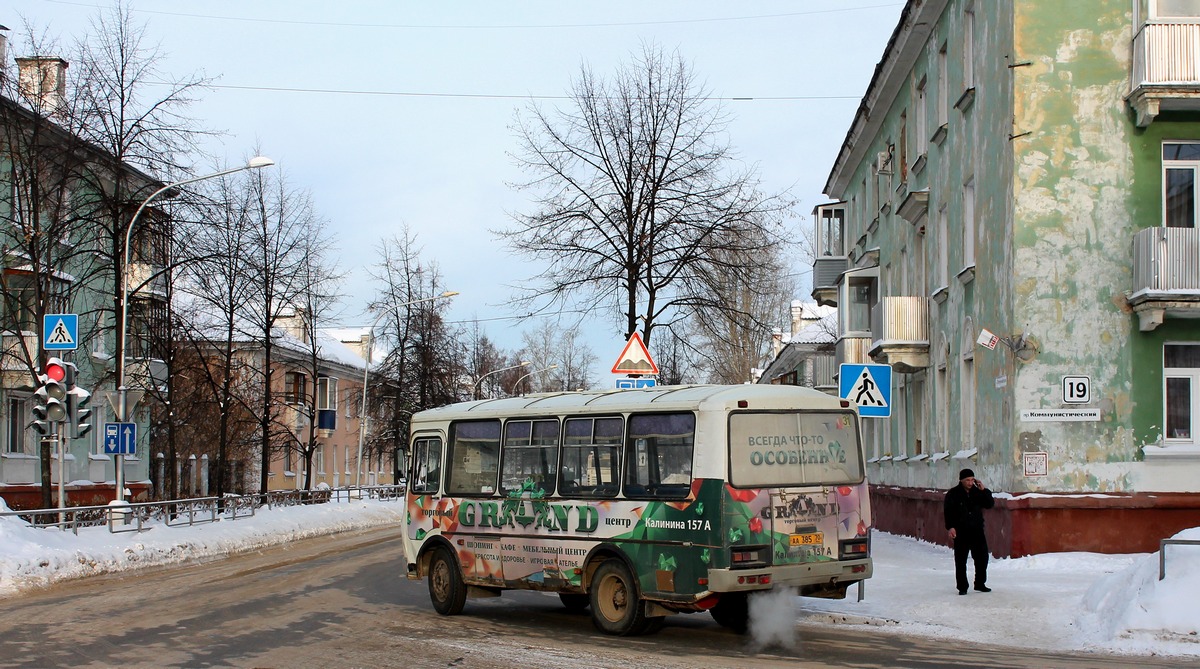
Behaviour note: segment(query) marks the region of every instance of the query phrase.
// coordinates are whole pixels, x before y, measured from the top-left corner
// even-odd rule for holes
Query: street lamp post
[[[362,388],[362,398],[359,422],[360,420],[356,471],[355,476],[355,486],[360,487],[363,451],[367,418],[367,395],[369,368],[371,363],[373,340],[373,330],[388,311],[383,311],[376,318],[368,330],[366,346],[364,353],[365,361]],[[439,295],[395,305],[394,309],[451,297],[458,295],[458,291],[446,291]]]
[[[483,380],[492,375],[506,371],[523,367],[530,365],[532,361],[521,361],[519,364],[501,368],[491,371],[482,375],[476,383],[474,390],[477,395],[483,381]]]
[[[511,394],[515,394],[521,383],[525,379],[534,374],[542,373],[550,370],[555,369],[560,365],[556,364],[552,364],[552,365],[529,372],[518,378],[516,382],[513,385]]]
[[[129,414],[128,393],[125,376],[126,348],[125,342],[128,319],[130,252],[131,237],[137,221],[145,208],[156,198],[167,191],[184,185],[227,175],[246,170],[264,168],[275,164],[272,159],[260,155],[250,159],[245,165],[205,175],[182,180],[167,184],[150,194],[140,205],[131,219],[125,231],[123,254],[121,258],[122,288],[120,307],[120,328],[116,337],[116,344],[118,349],[116,373],[118,397],[117,420],[121,423],[127,422]],[[115,457],[116,500],[124,501],[124,452],[118,452]]]

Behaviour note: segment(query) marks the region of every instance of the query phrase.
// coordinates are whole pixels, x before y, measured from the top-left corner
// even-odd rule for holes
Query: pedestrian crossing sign
[[[891,394],[892,370],[889,365],[871,364],[841,364],[839,372],[839,397],[858,405],[860,417],[887,418],[891,416]]]
[[[43,349],[48,351],[75,350],[78,346],[78,319],[77,314],[45,314],[43,321]]]

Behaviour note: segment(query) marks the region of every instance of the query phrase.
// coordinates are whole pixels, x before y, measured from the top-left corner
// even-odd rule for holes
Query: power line
[[[573,100],[576,96],[560,95],[472,93],[449,93],[397,91],[313,88],[207,84],[208,88],[219,89],[297,93],[308,93],[342,95],[370,95],[406,97],[457,98],[492,99],[557,100]],[[815,96],[706,96],[698,99],[714,101],[799,101],[822,100],[860,100],[861,96]],[[159,84],[166,84],[169,82],[152,82]]]
[[[775,19],[837,13],[894,7],[904,3],[891,3],[774,14],[650,21],[538,24],[406,24],[314,21],[288,19],[198,14],[133,8],[133,11],[145,14],[211,20],[307,26],[386,29],[493,30],[530,29],[603,28],[682,24],[713,23]],[[63,0],[43,0],[48,3],[101,9],[101,5]]]

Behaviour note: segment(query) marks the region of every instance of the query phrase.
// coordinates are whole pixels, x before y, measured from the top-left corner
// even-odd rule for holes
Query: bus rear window
[[[739,487],[783,487],[817,485],[836,485],[861,482],[864,477],[864,467],[860,456],[856,421],[852,413],[838,412],[741,412],[732,414],[729,421],[730,469],[730,484]]]

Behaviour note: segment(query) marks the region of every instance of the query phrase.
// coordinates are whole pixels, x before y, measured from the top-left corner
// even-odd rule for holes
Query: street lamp
[[[360,487],[363,450],[367,417],[367,394],[369,367],[371,363],[373,340],[373,331],[387,311],[383,311],[376,318],[368,330],[366,346],[364,353],[365,360],[362,389],[362,399],[359,419],[360,423],[355,481],[355,486]],[[458,291],[446,291],[439,295],[394,305],[394,309],[451,297],[458,295]]]
[[[518,378],[516,382],[513,385],[511,394],[515,394],[521,383],[525,379],[534,374],[542,373],[556,368],[560,365],[557,364],[553,364],[549,366],[529,372]]]
[[[530,365],[532,361],[523,361],[518,364],[494,370],[483,375],[479,379],[476,383],[474,389],[477,395],[483,380],[492,375],[502,372]]]
[[[242,166],[170,183],[153,192],[141,204],[131,219],[125,231],[123,254],[121,258],[122,280],[122,290],[120,306],[120,328],[116,338],[118,350],[116,374],[118,396],[117,421],[123,423],[128,421],[128,389],[125,382],[125,369],[126,351],[125,340],[128,318],[130,251],[130,245],[132,232],[140,215],[150,202],[165,192],[183,185],[224,176],[245,170],[264,168],[275,164],[272,159],[262,156],[255,156]],[[116,500],[124,501],[124,453],[119,451],[116,455]]]

